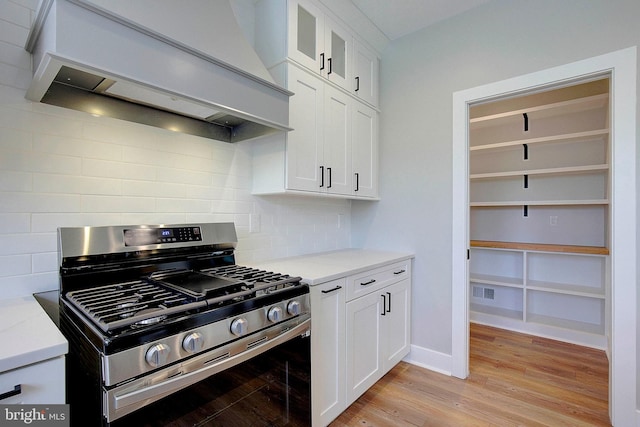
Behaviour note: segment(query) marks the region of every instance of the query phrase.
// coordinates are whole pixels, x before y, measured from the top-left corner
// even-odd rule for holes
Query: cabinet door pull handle
[[[321,292],[325,294],[326,294],[342,289],[342,287],[341,286],[337,286],[333,288],[328,290],[322,290]]]
[[[321,63],[320,70],[324,70],[325,66],[325,54],[323,53],[320,54]]]
[[[332,58],[328,58],[327,60],[328,62],[329,70],[327,74],[328,75],[330,75],[332,72]]]
[[[394,275],[397,275],[405,273],[406,270],[404,269],[401,270],[396,272],[393,272]]]
[[[381,296],[383,300],[382,311],[381,315],[384,316],[386,316],[386,297],[383,293]]]
[[[359,173],[356,172],[355,174],[356,182],[356,186],[354,191],[359,191]]]
[[[320,166],[321,180],[319,188],[320,187],[324,187],[324,166]]]
[[[360,83],[359,76],[357,76],[355,77],[356,83],[356,87],[355,92],[358,92],[359,91],[359,87]]]
[[[387,311],[389,314],[391,311],[391,294],[390,292],[386,292],[386,293],[388,297],[388,303],[389,307]]]
[[[362,286],[366,286],[374,283],[377,281],[374,279],[372,279],[367,282],[363,282],[359,284]]]
[[[13,390],[0,394],[0,400],[3,400],[13,396],[21,394],[21,384],[16,384],[18,385],[15,385]]]
[[[327,169],[328,173],[328,184],[327,188],[331,188],[332,186],[332,168],[328,167]]]

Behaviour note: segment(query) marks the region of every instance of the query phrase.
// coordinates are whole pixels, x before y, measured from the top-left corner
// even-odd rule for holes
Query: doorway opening
[[[470,203],[481,203],[469,198],[470,107],[508,98],[516,98],[524,94],[540,93],[610,77],[610,97],[611,107],[608,170],[605,174],[609,180],[608,207],[605,221],[607,225],[604,247],[608,244],[610,261],[605,267],[605,277],[611,277],[610,312],[603,301],[599,303],[603,320],[597,327],[602,330],[610,364],[610,416],[615,425],[635,424],[636,384],[636,273],[635,269],[636,249],[636,202],[635,139],[636,49],[631,48],[527,75],[455,93],[453,97],[454,111],[453,126],[453,251],[452,256],[453,310],[452,375],[465,379],[469,372],[469,308],[474,290],[470,283],[468,254],[470,249]],[[539,266],[554,264],[553,255],[540,255],[532,250],[531,260],[526,254],[506,256],[502,262],[514,269],[522,262],[523,282],[530,274],[526,263],[533,263],[533,271],[548,270]],[[522,303],[523,321],[529,313],[539,320],[554,316],[547,311],[549,304],[548,296],[541,293],[549,289],[531,289],[531,302],[523,296]],[[523,283],[523,288],[513,287],[502,294],[527,293]],[[480,285],[476,295],[491,296],[491,291]],[[546,216],[549,223],[560,220],[566,213]],[[533,275],[532,281],[557,283],[551,279]],[[527,217],[529,208],[520,202],[521,216]],[[489,188],[483,188],[481,194],[496,194]],[[526,186],[528,178],[520,177],[519,185]],[[492,257],[496,254],[485,250],[485,257]],[[527,119],[523,116],[521,125],[525,128]],[[547,186],[550,191],[556,188],[552,183]],[[587,324],[594,320],[578,319]],[[510,311],[520,312],[518,307]]]
[[[476,104],[469,106],[470,274],[470,321],[487,325],[605,350],[607,346],[606,331],[610,331],[609,266],[609,164],[610,154],[609,131],[609,76],[605,75],[564,86]]]

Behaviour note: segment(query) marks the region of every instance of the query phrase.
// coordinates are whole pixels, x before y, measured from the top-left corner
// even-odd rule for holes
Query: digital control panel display
[[[200,227],[174,227],[172,228],[142,228],[126,229],[123,231],[124,235],[124,240],[125,246],[142,246],[160,244],[193,242],[202,241],[202,236]]]

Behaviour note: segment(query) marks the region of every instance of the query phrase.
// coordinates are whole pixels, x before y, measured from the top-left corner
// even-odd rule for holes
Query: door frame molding
[[[636,359],[637,301],[636,289],[637,281],[636,264],[637,258],[636,213],[636,46],[602,55],[517,77],[453,93],[453,143],[452,176],[453,192],[452,211],[453,215],[452,234],[452,376],[465,379],[469,373],[469,276],[467,254],[469,247],[469,106],[475,103],[579,81],[594,76],[609,74],[611,78],[610,100],[612,112],[610,134],[611,147],[610,172],[611,184],[609,226],[611,269],[611,316],[608,343],[610,389],[609,408],[612,424],[617,425],[637,425],[636,396],[637,363]]]

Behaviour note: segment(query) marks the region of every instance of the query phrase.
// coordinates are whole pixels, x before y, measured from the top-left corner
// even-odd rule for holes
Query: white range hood
[[[276,132],[288,131],[288,97],[293,94],[275,83],[241,32],[228,0],[190,0],[186,2],[169,0],[43,0],[25,48],[33,54],[34,75],[26,96],[31,100],[168,129],[229,142],[245,140]]]

